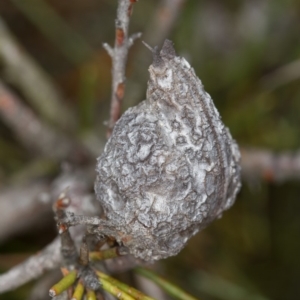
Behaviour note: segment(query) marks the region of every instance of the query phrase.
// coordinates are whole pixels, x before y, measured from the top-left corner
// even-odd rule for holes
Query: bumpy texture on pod
[[[96,194],[104,209],[106,217],[103,233],[114,236],[118,242],[128,247],[131,254],[138,258],[149,261],[176,255],[185,245],[189,238],[213,220],[221,216],[222,212],[232,205],[240,188],[240,170],[239,161],[240,155],[237,145],[224,125],[210,95],[204,91],[203,85],[185,58],[177,57],[171,41],[166,40],[160,52],[155,47],[153,64],[149,68],[150,76],[147,92],[147,99],[135,107],[128,109],[117,123],[102,155],[98,158],[97,169],[98,174],[95,185]]]

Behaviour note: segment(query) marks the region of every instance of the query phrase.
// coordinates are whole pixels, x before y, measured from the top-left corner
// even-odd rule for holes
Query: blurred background
[[[300,2],[296,0],[214,0],[210,1],[188,0],[139,1],[135,4],[130,23],[130,33],[143,32],[142,40],[152,46],[161,45],[165,38],[173,39],[177,52],[189,61],[202,81],[206,90],[212,97],[224,121],[242,149],[243,186],[235,204],[222,218],[194,237],[178,256],[160,262],[159,268],[162,274],[200,299],[213,300],[235,300],[300,299],[300,107]],[[2,273],[51,242],[57,234],[48,198],[53,181],[57,179],[62,169],[76,166],[79,171],[93,165],[95,157],[101,153],[106,140],[106,129],[104,122],[108,120],[111,91],[111,59],[101,45],[106,42],[113,46],[115,33],[114,22],[116,14],[117,0],[0,0],[0,270]],[[123,110],[144,100],[151,54],[138,39],[129,52],[125,98],[123,104]],[[27,299],[35,282],[3,295],[0,299]]]

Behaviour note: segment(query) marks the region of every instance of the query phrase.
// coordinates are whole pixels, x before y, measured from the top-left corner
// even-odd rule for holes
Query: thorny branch
[[[135,40],[141,36],[141,33],[136,33],[129,37],[128,34],[128,30],[130,18],[133,9],[133,5],[137,0],[118,0],[117,18],[115,24],[116,27],[114,48],[112,48],[106,43],[103,45],[112,59],[112,93],[110,113],[110,119],[109,119],[107,135],[109,137],[115,123],[119,118],[121,114],[121,104],[124,97],[125,89],[125,72],[128,53],[129,48],[131,47]]]

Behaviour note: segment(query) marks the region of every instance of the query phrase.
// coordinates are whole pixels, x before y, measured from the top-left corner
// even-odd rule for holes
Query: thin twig
[[[6,80],[19,89],[27,100],[38,113],[43,117],[55,124],[59,125],[63,128],[75,128],[75,119],[74,115],[61,96],[49,77],[35,62],[16,41],[5,25],[0,17],[0,58],[1,66],[5,76]]]
[[[58,267],[61,261],[60,250],[60,242],[59,238],[57,238],[43,250],[37,254],[29,258],[21,264],[11,269],[6,273],[0,275],[0,293],[12,290],[20,286],[33,279],[37,278],[47,271]]]
[[[114,126],[114,125],[119,118],[121,114],[121,104],[124,97],[125,89],[125,71],[128,53],[129,48],[133,43],[135,39],[139,38],[142,34],[137,33],[129,37],[128,32],[129,23],[133,5],[136,0],[118,0],[117,17],[115,24],[116,30],[115,37],[115,41],[114,48],[112,48],[107,44],[103,45],[112,59],[112,93],[110,113],[110,119],[108,125],[107,137],[109,137]]]
[[[241,148],[241,161],[243,178],[253,180],[261,179],[272,182],[281,182],[291,180],[300,180],[300,151],[294,153],[288,152],[284,152],[276,154],[268,150],[256,149],[249,149]]]

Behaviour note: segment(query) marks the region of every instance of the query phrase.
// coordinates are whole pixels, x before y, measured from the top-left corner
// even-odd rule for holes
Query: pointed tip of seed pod
[[[160,52],[157,46],[155,46],[153,50],[153,61],[152,65],[156,68],[163,69],[165,67],[165,63],[160,54]]]
[[[164,43],[160,52],[160,55],[163,57],[167,59],[171,59],[175,57],[176,57],[176,53],[173,42],[170,40],[166,39],[164,42]]]

